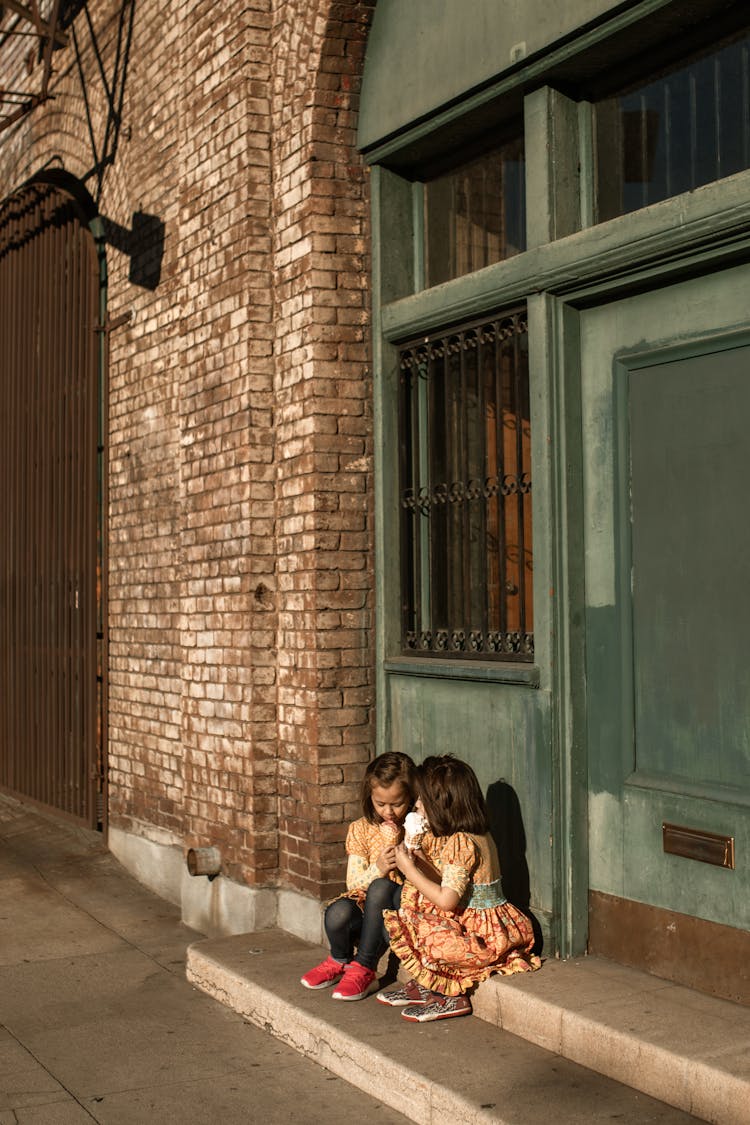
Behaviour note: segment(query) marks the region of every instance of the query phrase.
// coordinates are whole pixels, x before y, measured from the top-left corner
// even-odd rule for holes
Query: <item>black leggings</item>
[[[364,908],[360,908],[357,902],[348,898],[340,898],[329,905],[325,912],[324,923],[332,958],[342,962],[353,960],[374,971],[378,962],[390,942],[381,917],[385,909],[398,909],[403,886],[385,877],[374,879],[368,888]],[[352,957],[356,945],[357,955]]]

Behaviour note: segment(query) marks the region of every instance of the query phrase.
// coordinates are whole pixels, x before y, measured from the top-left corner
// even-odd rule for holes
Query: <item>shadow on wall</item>
[[[121,0],[115,29],[108,20],[104,37],[100,29],[98,36],[91,17],[87,0],[71,0],[65,6],[62,17],[62,25],[69,30],[79,76],[93,162],[91,169],[83,178],[96,202],[100,204],[106,169],[115,164],[123,123],[124,98],[133,33],[136,0]],[[101,102],[102,96],[107,109],[103,119],[93,112],[93,106]],[[86,57],[92,52],[98,66],[87,69]],[[125,132],[129,136],[133,126],[132,121]],[[110,48],[105,52],[104,45],[108,39]],[[91,186],[90,180],[95,180],[96,187]]]
[[[535,936],[535,953],[542,954],[543,938],[540,923],[530,910],[530,879],[526,856],[526,839],[520,805],[516,792],[506,781],[500,780],[491,784],[487,790],[486,799],[489,815],[490,832],[497,847],[502,875],[503,892],[508,900],[530,918]]]
[[[151,290],[156,290],[160,280],[165,238],[165,223],[157,216],[138,211],[132,215],[131,229],[121,226],[105,216],[101,216],[106,243],[130,257],[129,282]]]

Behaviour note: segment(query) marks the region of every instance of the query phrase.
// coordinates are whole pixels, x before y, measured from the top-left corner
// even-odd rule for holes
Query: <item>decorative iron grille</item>
[[[518,309],[404,343],[400,349],[400,460],[402,636],[403,651],[413,655],[531,661],[534,653],[533,624],[530,438],[527,331],[525,309]]]

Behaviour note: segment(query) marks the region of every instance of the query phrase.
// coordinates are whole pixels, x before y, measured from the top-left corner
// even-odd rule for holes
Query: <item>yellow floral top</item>
[[[458,912],[468,908],[484,908],[497,905],[505,901],[502,891],[499,861],[493,839],[490,835],[477,836],[461,832],[447,837],[436,837],[428,833],[423,839],[422,850],[435,866],[441,877],[441,885],[455,891],[459,896]]]
[[[341,897],[350,897],[363,905],[367,890],[373,880],[382,876],[376,862],[383,849],[393,842],[393,836],[384,834],[385,828],[383,824],[371,824],[364,816],[350,824],[347,834],[345,846],[348,858],[347,865],[346,883],[347,891]],[[395,882],[403,882],[403,877],[399,870],[389,872],[388,877]]]

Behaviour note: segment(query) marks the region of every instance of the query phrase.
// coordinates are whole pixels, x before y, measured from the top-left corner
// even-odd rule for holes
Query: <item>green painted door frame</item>
[[[421,754],[444,748],[464,750],[487,786],[504,777],[517,792],[523,811],[532,900],[551,951],[567,956],[585,951],[588,932],[589,849],[587,636],[584,460],[589,441],[581,394],[582,326],[595,307],[617,324],[617,309],[636,292],[651,293],[688,277],[707,276],[750,256],[750,172],[600,225],[592,225],[593,181],[589,106],[571,103],[557,91],[543,87],[524,99],[526,147],[535,190],[527,195],[529,249],[513,258],[427,290],[421,272],[421,212],[418,168],[402,174],[377,166],[372,167],[375,469],[376,495],[376,685],[378,750],[394,747]],[[456,662],[403,659],[399,652],[398,482],[396,476],[398,376],[395,344],[404,338],[523,302],[528,306],[534,497],[535,667],[522,669],[499,665],[469,668]]]

